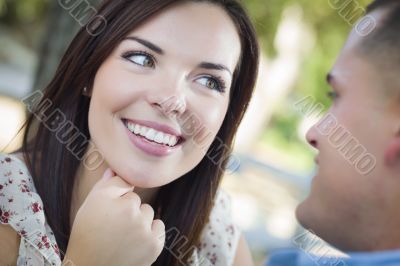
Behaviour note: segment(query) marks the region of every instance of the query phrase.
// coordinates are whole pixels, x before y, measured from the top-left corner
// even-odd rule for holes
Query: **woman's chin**
[[[162,186],[168,183],[162,177],[151,175],[149,175],[145,173],[129,171],[127,173],[122,171],[120,172],[116,172],[116,175],[120,176],[125,182],[133,186],[143,188],[154,188]]]

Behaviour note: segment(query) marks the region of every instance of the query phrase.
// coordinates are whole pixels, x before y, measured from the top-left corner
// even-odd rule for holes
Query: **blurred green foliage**
[[[326,0],[320,1],[298,0],[244,0],[245,3],[254,21],[264,50],[269,57],[274,57],[275,53],[273,43],[277,28],[281,18],[282,12],[288,7],[292,5],[297,5],[301,7],[303,11],[305,21],[315,33],[317,42],[312,52],[307,58],[302,68],[303,72],[295,90],[301,95],[313,95],[319,101],[328,105],[325,94],[320,91],[326,87],[325,77],[327,72],[333,63],[336,56],[343,44],[348,33],[351,29],[353,25],[348,22],[341,15],[338,7],[348,1],[342,0]],[[351,7],[355,9],[358,4],[364,9],[371,0],[358,0],[353,2]]]
[[[7,34],[12,35],[14,39],[19,40],[23,45],[29,49],[33,49],[35,53],[40,47],[41,38],[43,37],[43,32],[45,29],[46,18],[50,7],[50,3],[56,0],[0,0],[0,27],[7,30]]]
[[[37,23],[42,21],[46,14],[49,6],[50,0],[0,0],[0,21],[4,24],[13,26],[21,24],[24,25],[32,23]]]

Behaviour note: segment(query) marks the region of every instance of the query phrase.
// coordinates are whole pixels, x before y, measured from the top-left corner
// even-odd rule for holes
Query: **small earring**
[[[87,93],[87,87],[84,87],[83,92],[86,93]]]

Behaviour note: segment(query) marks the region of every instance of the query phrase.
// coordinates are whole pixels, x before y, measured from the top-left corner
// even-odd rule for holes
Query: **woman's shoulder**
[[[4,198],[8,196],[13,196],[17,197],[24,193],[29,193],[34,190],[33,182],[29,172],[26,166],[21,157],[16,155],[10,154],[0,153],[0,197]],[[8,198],[7,201],[9,203],[13,203],[13,198]]]
[[[14,206],[21,198],[30,197],[35,190],[32,178],[26,166],[21,157],[15,155],[9,154],[0,153],[0,206],[2,207],[3,211],[7,211],[6,205],[10,208]],[[4,216],[0,216],[0,221],[6,224],[9,217],[3,215]],[[10,215],[12,214],[6,213]]]
[[[223,190],[218,190],[215,200],[213,208],[210,214],[209,220],[202,233],[201,242],[200,240],[199,256],[207,258],[212,265],[232,265],[235,255],[240,236],[240,232],[233,220],[231,210],[231,197]]]
[[[31,176],[21,156],[9,154],[0,153],[0,224],[11,226],[18,234],[21,238],[18,262],[26,262],[30,261],[41,262],[42,265],[46,265],[59,262],[59,252],[54,235],[47,223],[45,218],[42,201],[40,197],[37,193]]]
[[[0,152],[0,160],[3,160],[8,163],[13,162],[25,165],[22,153],[11,153],[13,154],[4,153]],[[3,164],[2,162],[1,164]]]
[[[6,178],[10,176],[9,171],[11,171],[11,172],[16,169],[20,170],[22,171],[17,173],[21,176],[21,178],[23,178],[28,175],[30,177],[29,173],[25,164],[22,154],[19,153],[15,154],[0,153],[0,168],[2,175],[0,175],[0,177],[2,180],[5,176]]]

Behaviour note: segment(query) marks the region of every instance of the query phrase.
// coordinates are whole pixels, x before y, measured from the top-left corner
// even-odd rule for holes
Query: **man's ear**
[[[385,164],[388,166],[394,166],[397,164],[399,164],[400,166],[400,130],[394,137],[386,148],[385,153]]]

